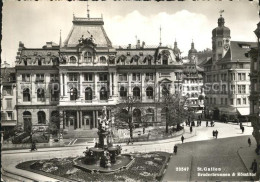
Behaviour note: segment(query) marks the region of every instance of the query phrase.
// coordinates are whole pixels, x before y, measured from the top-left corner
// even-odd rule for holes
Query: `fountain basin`
[[[131,155],[124,154],[120,156],[118,156],[117,155],[116,162],[111,164],[111,167],[105,168],[100,166],[98,161],[95,165],[94,163],[94,165],[90,163],[91,164],[86,164],[84,161],[85,158],[83,157],[78,158],[73,161],[75,167],[76,167],[87,172],[94,173],[113,173],[119,171],[124,170],[130,167],[134,161],[135,159],[131,157]]]

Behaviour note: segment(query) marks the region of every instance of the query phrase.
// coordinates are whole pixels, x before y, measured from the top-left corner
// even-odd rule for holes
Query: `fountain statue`
[[[121,147],[117,145],[118,146],[113,146],[112,129],[111,124],[112,126],[113,121],[112,119],[108,119],[107,116],[107,110],[105,105],[102,110],[102,114],[98,119],[98,134],[99,138],[98,143],[94,144],[96,146],[89,149],[87,147],[85,153],[84,151],[85,157],[85,163],[88,164],[95,163],[99,163],[100,167],[102,167],[107,168],[111,166],[111,163],[116,163],[116,157],[121,154]]]

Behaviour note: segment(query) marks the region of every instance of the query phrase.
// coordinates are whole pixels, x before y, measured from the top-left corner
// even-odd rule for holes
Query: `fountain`
[[[125,169],[127,166],[131,165],[134,160],[131,156],[127,155],[121,155],[121,146],[117,145],[118,146],[113,146],[112,128],[113,120],[114,119],[108,119],[107,117],[107,113],[106,106],[104,106],[102,110],[102,115],[98,119],[98,137],[99,135],[98,143],[95,143],[95,146],[91,148],[86,147],[86,151],[83,152],[85,156],[83,158],[79,158],[75,160],[74,161],[74,165],[79,168],[85,170],[92,172],[111,172],[115,171],[120,170],[123,168]]]

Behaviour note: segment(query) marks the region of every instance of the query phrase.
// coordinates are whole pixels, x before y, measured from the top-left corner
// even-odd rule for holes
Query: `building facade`
[[[246,53],[250,50],[251,47],[255,47],[257,43],[253,42],[231,41],[230,30],[229,28],[224,26],[225,22],[224,17],[223,19],[222,14],[218,20],[218,27],[212,30],[212,42],[213,56],[209,59],[203,65],[205,73],[204,82],[206,98],[205,107],[205,114],[216,119],[221,119],[224,117],[228,117],[233,120],[236,114],[245,115],[249,115],[249,104],[250,82],[249,74],[250,72],[250,59],[246,57]]]
[[[251,59],[251,64],[250,77],[251,83],[250,102],[250,120],[252,124],[254,130],[253,131],[253,136],[255,137],[257,144],[257,148],[259,152],[260,148],[260,100],[260,21],[257,25],[257,29],[254,31],[257,37],[258,44],[249,51],[249,56]]]
[[[1,130],[4,131],[9,130],[16,126],[17,125],[17,121],[16,102],[16,78],[15,69],[10,67],[10,65],[5,62],[1,65]]]
[[[88,18],[83,18],[73,17],[72,28],[64,43],[56,44],[49,42],[41,49],[35,49],[27,48],[21,43],[20,43],[16,61],[17,83],[18,88],[17,99],[18,122],[24,129],[31,125],[34,127],[47,127],[50,122],[53,122],[53,117],[58,115],[61,129],[69,131],[94,129],[98,127],[98,119],[101,113],[103,106],[107,106],[108,110],[108,116],[112,116],[111,108],[115,107],[119,107],[122,100],[127,97],[132,97],[139,101],[139,108],[142,108],[150,116],[149,125],[164,124],[165,122],[164,112],[157,104],[162,97],[162,93],[166,90],[172,93],[176,93],[182,84],[182,72],[183,66],[180,60],[180,51],[176,50],[177,42],[174,50],[160,45],[153,47],[146,46],[144,42],[141,44],[139,40],[135,46],[128,45],[126,48],[122,46],[115,48],[112,44],[105,31],[103,26],[104,22],[102,18],[90,18],[88,14]],[[134,114],[137,116],[141,114],[140,109],[134,108]],[[134,123],[140,123],[139,117],[134,117]]]

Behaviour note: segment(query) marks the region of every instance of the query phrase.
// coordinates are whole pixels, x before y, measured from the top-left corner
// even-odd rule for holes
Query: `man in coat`
[[[182,134],[181,140],[183,144],[184,141],[184,136]]]
[[[177,152],[177,148],[178,148],[175,144],[174,147],[174,153],[176,156]]]

